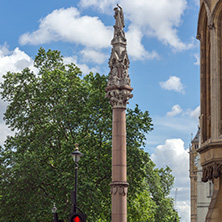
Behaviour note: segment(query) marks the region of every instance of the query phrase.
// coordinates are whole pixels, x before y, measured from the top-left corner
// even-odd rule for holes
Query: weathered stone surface
[[[222,215],[222,64],[222,0],[200,0],[200,11],[199,15],[197,36],[200,41],[201,55],[200,67],[201,89],[201,107],[200,122],[201,136],[199,153],[201,157],[201,164],[203,168],[203,175],[202,180],[205,182],[213,180],[214,186],[214,190],[213,197],[211,201],[206,220],[208,222],[217,222],[221,221]]]
[[[114,26],[114,36],[111,42],[112,46],[113,46],[109,62],[110,71],[106,91],[107,92],[106,97],[109,98],[111,104],[113,108],[126,108],[126,104],[127,104],[129,99],[134,96],[130,92],[134,89],[129,85],[131,85],[131,81],[129,77],[128,71],[129,65],[129,60],[126,47],[127,43],[125,36],[124,27],[125,27],[124,20],[123,12],[121,7],[119,6],[114,9],[116,22]]]

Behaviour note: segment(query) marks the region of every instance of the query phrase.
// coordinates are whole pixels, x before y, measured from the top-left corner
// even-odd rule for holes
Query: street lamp
[[[76,164],[77,164],[80,159],[81,155],[82,157],[83,155],[78,149],[79,144],[75,144],[76,148],[74,151],[74,152],[71,153],[71,157],[72,156],[76,166]]]
[[[75,165],[75,190],[71,192],[71,212],[69,222],[86,222],[86,219],[87,215],[82,212],[79,208],[77,208],[77,177],[78,165],[78,161],[79,161],[81,156],[83,156],[83,155],[78,149],[78,144],[75,144],[76,148],[71,154],[71,155],[73,158]],[[78,209],[79,212],[77,212],[77,209]]]
[[[81,156],[83,156],[83,155],[78,149],[78,144],[75,144],[76,148],[74,151],[74,152],[71,153],[71,157],[72,156],[75,163],[75,187],[74,194],[71,195],[74,196],[74,203],[72,203],[72,209],[71,211],[75,213],[76,213],[77,207],[77,181],[78,183],[77,178],[78,165],[78,161],[79,161]]]
[[[57,209],[55,205],[55,202],[52,209],[52,212],[54,216],[53,222],[59,222],[58,218],[58,214],[56,213]]]
[[[79,161],[81,156],[83,156],[83,155],[78,149],[78,144],[75,144],[76,148],[71,154],[75,163],[75,190],[71,192],[71,213],[69,217],[70,217],[69,222],[86,222],[86,219],[87,215],[82,212],[79,208],[77,208],[77,179],[78,161]],[[52,209],[52,212],[54,216],[54,220],[53,218],[52,222],[63,222],[62,220],[58,220],[58,214],[56,213],[57,209],[54,202],[54,205]],[[80,212],[77,212],[77,209],[80,211]]]

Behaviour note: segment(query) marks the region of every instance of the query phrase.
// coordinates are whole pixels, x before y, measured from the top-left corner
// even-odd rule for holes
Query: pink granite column
[[[113,119],[112,142],[112,181],[111,185],[112,201],[112,221],[119,222],[127,222],[127,191],[128,187],[127,178],[127,173],[126,150],[126,127],[125,108],[113,108]]]

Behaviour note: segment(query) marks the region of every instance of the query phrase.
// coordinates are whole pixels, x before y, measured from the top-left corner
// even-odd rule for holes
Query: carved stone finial
[[[109,65],[110,69],[109,78],[106,90],[107,94],[106,95],[110,100],[111,105],[115,108],[125,108],[128,100],[134,96],[130,92],[134,89],[130,86],[131,82],[128,72],[129,64],[129,59],[127,54],[125,33],[123,28],[125,27],[123,11],[121,7],[117,3],[117,7],[113,8],[115,12],[114,17],[116,20],[114,27],[114,36],[111,42],[112,46],[113,46],[111,54],[109,61]]]

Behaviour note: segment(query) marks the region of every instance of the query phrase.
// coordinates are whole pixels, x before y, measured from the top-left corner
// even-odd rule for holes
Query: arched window
[[[201,78],[201,105],[202,131],[201,133],[202,137],[202,142],[204,142],[210,138],[211,136],[211,85],[210,81],[211,77],[210,70],[210,47],[211,49],[210,40],[210,31],[208,26],[208,22],[206,9],[204,4],[203,4],[200,12],[199,19],[199,27],[198,27],[200,35],[201,49],[201,62],[200,66]]]
[[[217,60],[216,69],[218,72],[219,77],[218,79],[220,84],[219,85],[219,96],[218,100],[219,106],[218,106],[220,118],[219,116],[219,126],[220,132],[218,133],[222,134],[222,2],[220,1],[218,1],[213,11],[212,16],[215,26],[216,34],[216,38],[217,40],[216,45],[218,50],[217,53],[216,58],[218,58]]]

